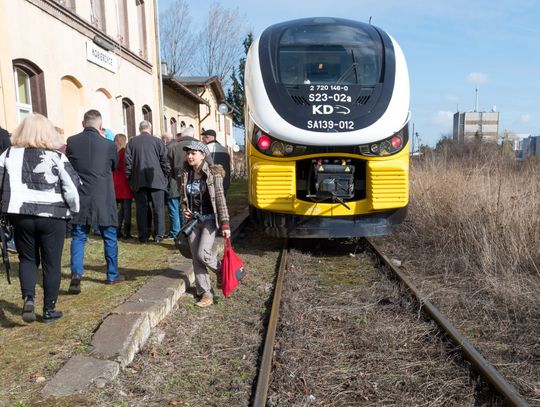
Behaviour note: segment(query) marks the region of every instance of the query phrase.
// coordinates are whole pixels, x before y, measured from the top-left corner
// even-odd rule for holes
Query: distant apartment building
[[[154,133],[161,134],[161,96],[159,55],[156,38],[156,0],[0,0],[0,122],[1,126],[11,131],[32,111],[46,115],[68,137],[82,130],[81,123],[84,112],[89,109],[98,109],[103,115],[104,125],[115,133],[122,132],[132,137],[138,132],[137,125],[144,118],[154,123]]]
[[[536,157],[540,156],[540,136],[534,136],[530,135],[527,137],[522,139],[520,143],[520,157],[524,159],[531,157]]]
[[[481,112],[475,111],[473,112],[457,112],[454,114],[453,131],[453,141],[456,143],[461,143],[474,140],[479,140],[489,142],[498,142],[499,120],[499,112],[494,111],[486,112]]]

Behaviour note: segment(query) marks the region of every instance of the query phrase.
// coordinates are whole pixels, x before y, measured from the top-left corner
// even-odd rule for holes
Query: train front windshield
[[[334,84],[372,86],[380,82],[383,56],[383,51],[381,39],[376,31],[370,28],[366,30],[356,27],[337,25],[308,25],[286,29],[280,39],[277,56],[277,77],[284,86],[291,86],[317,84]]]

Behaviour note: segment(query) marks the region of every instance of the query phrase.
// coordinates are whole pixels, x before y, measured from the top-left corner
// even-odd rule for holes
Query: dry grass
[[[177,308],[154,329],[166,335],[161,343],[149,342],[129,367],[120,374],[119,378],[104,389],[92,389],[83,395],[89,406],[131,406],[135,407],[164,406],[198,407],[207,406],[248,406],[253,384],[257,373],[256,368],[269,299],[272,293],[272,286],[280,244],[279,239],[271,239],[248,227],[245,233],[234,242],[234,248],[244,262],[248,275],[247,280],[238,286],[229,298],[224,298],[219,291],[214,305],[203,310],[195,306],[193,296],[188,294],[180,298]],[[223,244],[220,238],[215,247],[220,248]],[[193,295],[192,287],[188,292]]]
[[[70,239],[66,239],[62,260],[62,278],[60,294],[57,308],[64,312],[64,317],[50,326],[37,322],[25,325],[20,316],[22,303],[18,278],[18,255],[10,255],[13,285],[8,286],[2,269],[0,273],[0,384],[0,406],[27,406],[28,401],[38,399],[43,383],[36,383],[36,378],[43,377],[48,381],[71,356],[85,353],[93,333],[102,321],[111,311],[139,289],[147,280],[180,261],[180,257],[171,239],[158,244],[139,244],[134,241],[120,241],[119,246],[119,271],[128,276],[128,282],[112,286],[104,285],[106,264],[103,255],[103,244],[101,238],[90,236],[90,240],[86,247],[85,260],[85,274],[82,284],[82,294],[75,296],[67,295],[70,278]],[[245,179],[232,183],[228,196],[228,206],[231,217],[239,213],[247,204],[247,184]],[[37,314],[41,314],[43,293],[40,282],[37,288]],[[70,405],[83,405],[81,401]],[[134,232],[136,224],[133,220],[132,227]]]
[[[388,279],[375,267],[369,253],[347,243],[331,248],[326,241],[324,249],[312,248],[312,254],[294,251],[290,254],[288,272],[285,280],[279,329],[274,361],[275,369],[269,395],[268,406],[475,406],[476,388],[467,371],[451,353],[439,336],[434,324],[418,318],[417,307],[402,291],[399,285]]]
[[[387,249],[399,257],[417,284],[433,298],[436,303],[488,358],[527,398],[531,405],[540,405],[540,294],[540,192],[540,161],[516,162],[508,158],[495,146],[487,147],[473,145],[459,151],[451,150],[425,157],[411,164],[411,200],[407,220],[398,229],[396,234],[383,240]]]
[[[92,334],[103,320],[112,310],[143,285],[145,281],[169,267],[168,259],[175,250],[172,240],[160,245],[121,242],[119,246],[119,270],[128,276],[129,282],[112,286],[104,285],[106,264],[103,255],[103,246],[100,238],[91,237],[90,242],[86,247],[85,266],[86,271],[82,284],[82,294],[75,296],[66,294],[70,279],[69,262],[69,253],[70,241],[66,240],[63,257],[61,289],[57,308],[64,312],[64,317],[50,326],[37,322],[26,324],[20,319],[21,305],[19,282],[17,277],[18,261],[16,256],[11,257],[14,278],[12,286],[8,286],[5,279],[0,280],[0,383],[0,405],[27,405],[22,402],[34,397],[44,384],[35,383],[38,377],[50,379],[71,356],[85,352],[90,342]],[[37,286],[37,312],[40,316],[43,295],[42,288]]]
[[[526,310],[529,304],[538,302],[537,282],[540,275],[540,191],[540,162],[515,163],[499,155],[484,156],[480,154],[480,160],[469,156],[459,159],[449,156],[443,157],[432,155],[421,161],[413,164],[411,176],[412,199],[408,219],[404,226],[406,232],[419,246],[428,248],[435,256],[433,269],[470,276],[500,304],[515,309]]]

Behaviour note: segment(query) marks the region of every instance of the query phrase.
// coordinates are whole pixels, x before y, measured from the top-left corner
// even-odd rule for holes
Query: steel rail
[[[383,260],[384,264],[393,272],[418,301],[420,305],[428,314],[450,338],[455,345],[460,348],[465,357],[499,392],[512,406],[525,407],[530,406],[519,394],[512,385],[505,380],[501,375],[467,340],[442,314],[429,300],[424,293],[417,289],[407,277],[395,267],[376,245],[371,240],[366,238],[366,240],[373,249],[376,255]]]
[[[266,404],[270,381],[270,377],[272,369],[272,363],[277,326],[279,316],[282,290],[284,277],[288,254],[288,239],[284,239],[280,257],[280,262],[272,303],[271,312],[264,343],[263,354],[261,364],[259,371],[253,405],[255,407],[264,407]]]

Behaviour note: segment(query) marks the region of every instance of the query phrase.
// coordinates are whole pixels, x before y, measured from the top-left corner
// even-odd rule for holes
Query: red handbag
[[[222,283],[222,291],[225,297],[229,297],[238,284],[246,275],[245,267],[243,262],[233,250],[230,238],[225,238],[223,258],[221,263]]]

